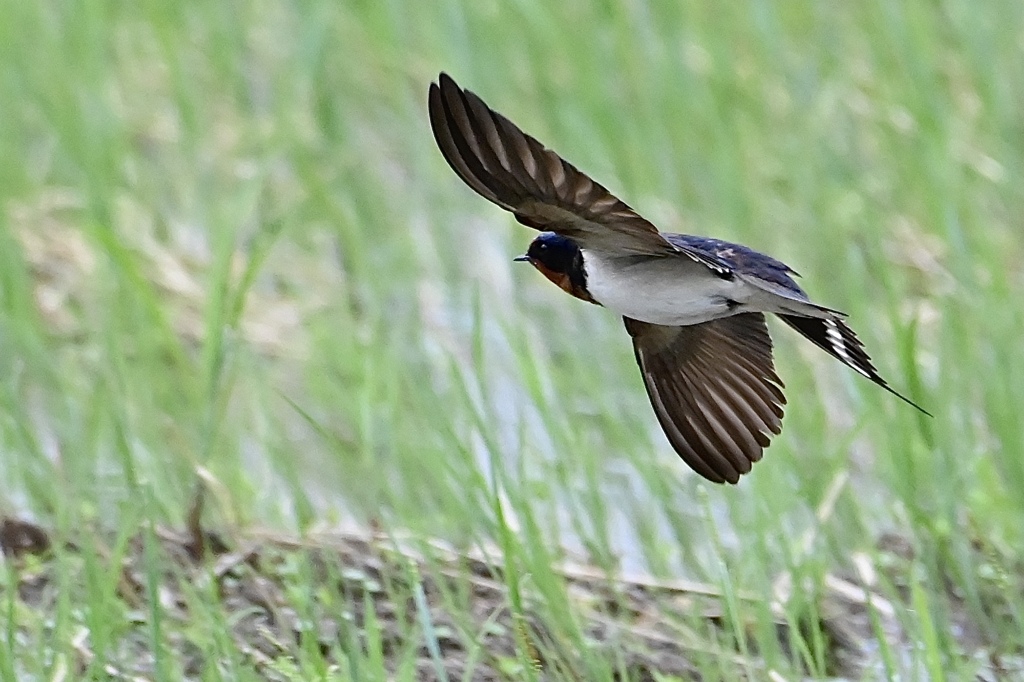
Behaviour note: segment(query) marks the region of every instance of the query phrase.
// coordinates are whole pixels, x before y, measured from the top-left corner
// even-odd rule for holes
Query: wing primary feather
[[[466,184],[483,197],[511,211],[512,207],[503,202],[477,175],[484,175],[484,169],[475,158],[461,134],[455,135],[457,128],[451,118],[451,113],[439,86],[433,83],[430,92],[428,109],[432,130],[441,153],[450,166]],[[445,77],[440,80],[445,85]]]
[[[726,479],[707,464],[704,460],[691,446],[675,422],[669,417],[670,413],[669,409],[655,384],[645,380],[645,386],[657,419],[673,448],[689,467],[706,479],[715,483],[725,483]],[[638,354],[637,360],[639,365],[643,366]]]
[[[701,404],[699,389],[684,375],[685,387],[674,383],[666,384],[674,398],[677,406],[673,412],[683,417],[689,428],[689,440],[696,438],[702,446],[703,459],[728,481],[735,484],[741,474],[745,473],[743,464],[735,460],[733,451],[721,438],[709,421]],[[658,368],[663,373],[667,368]]]
[[[476,117],[470,114],[468,103],[463,92],[452,83],[453,87],[448,88],[442,87],[442,100],[449,129],[453,132],[452,138],[462,159],[473,172],[478,182],[488,190],[490,197],[485,194],[486,198],[494,197],[495,203],[514,211],[522,196],[514,186],[509,185],[500,177],[501,165],[486,143],[486,135],[481,133],[476,127],[480,123],[475,123]],[[488,162],[497,167],[492,170],[487,167]],[[491,158],[487,159],[488,151]]]
[[[702,463],[700,468],[714,472],[714,480],[733,483],[737,480],[738,476],[729,462],[713,451],[709,453],[704,445],[695,441],[694,427],[687,414],[694,409],[684,402],[681,406],[677,395],[670,395],[671,403],[666,401],[666,395],[660,388],[656,388],[661,400],[662,410],[658,420],[663,424],[670,423],[677,440],[669,440],[680,455],[680,447],[691,455],[687,462],[693,468],[693,460]],[[664,387],[669,394],[674,393],[671,388]]]

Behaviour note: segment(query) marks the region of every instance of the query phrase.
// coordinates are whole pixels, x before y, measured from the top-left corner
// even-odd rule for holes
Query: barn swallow
[[[839,311],[812,302],[792,278],[798,274],[783,262],[744,246],[715,239],[662,232],[603,187],[443,74],[429,88],[428,111],[433,134],[445,160],[462,180],[484,198],[511,212],[519,223],[542,232],[519,259],[530,263],[554,284],[575,297],[605,307],[622,316],[654,411],[672,447],[693,470],[714,483],[735,483],[760,459],[772,436],[780,433],[785,402],[784,385],[775,370],[765,314],[772,313],[834,358],[922,412],[928,412],[892,388],[878,373],[862,344]]]

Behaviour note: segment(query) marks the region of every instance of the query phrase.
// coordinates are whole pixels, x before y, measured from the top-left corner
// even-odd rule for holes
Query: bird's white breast
[[[595,300],[616,313],[652,324],[667,325],[694,325],[740,312],[753,295],[750,287],[738,279],[723,279],[704,266],[691,260],[685,256],[652,258],[633,257],[619,258],[583,249],[584,265],[587,277],[587,289]],[[729,301],[739,304],[730,306]]]

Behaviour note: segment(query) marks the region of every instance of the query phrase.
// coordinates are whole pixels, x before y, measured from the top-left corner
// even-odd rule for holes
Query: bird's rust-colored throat
[[[595,304],[600,305],[589,293],[584,287],[574,285],[570,277],[567,273],[563,273],[552,270],[539,261],[534,259],[530,259],[527,261],[549,280],[564,291],[577,298]]]

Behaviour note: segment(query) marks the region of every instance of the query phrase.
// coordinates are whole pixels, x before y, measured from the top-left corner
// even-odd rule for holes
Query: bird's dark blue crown
[[[582,269],[582,255],[579,246],[570,238],[551,232],[542,232],[530,245],[526,255],[530,260],[538,262],[553,272],[567,274],[572,276],[575,269]]]

